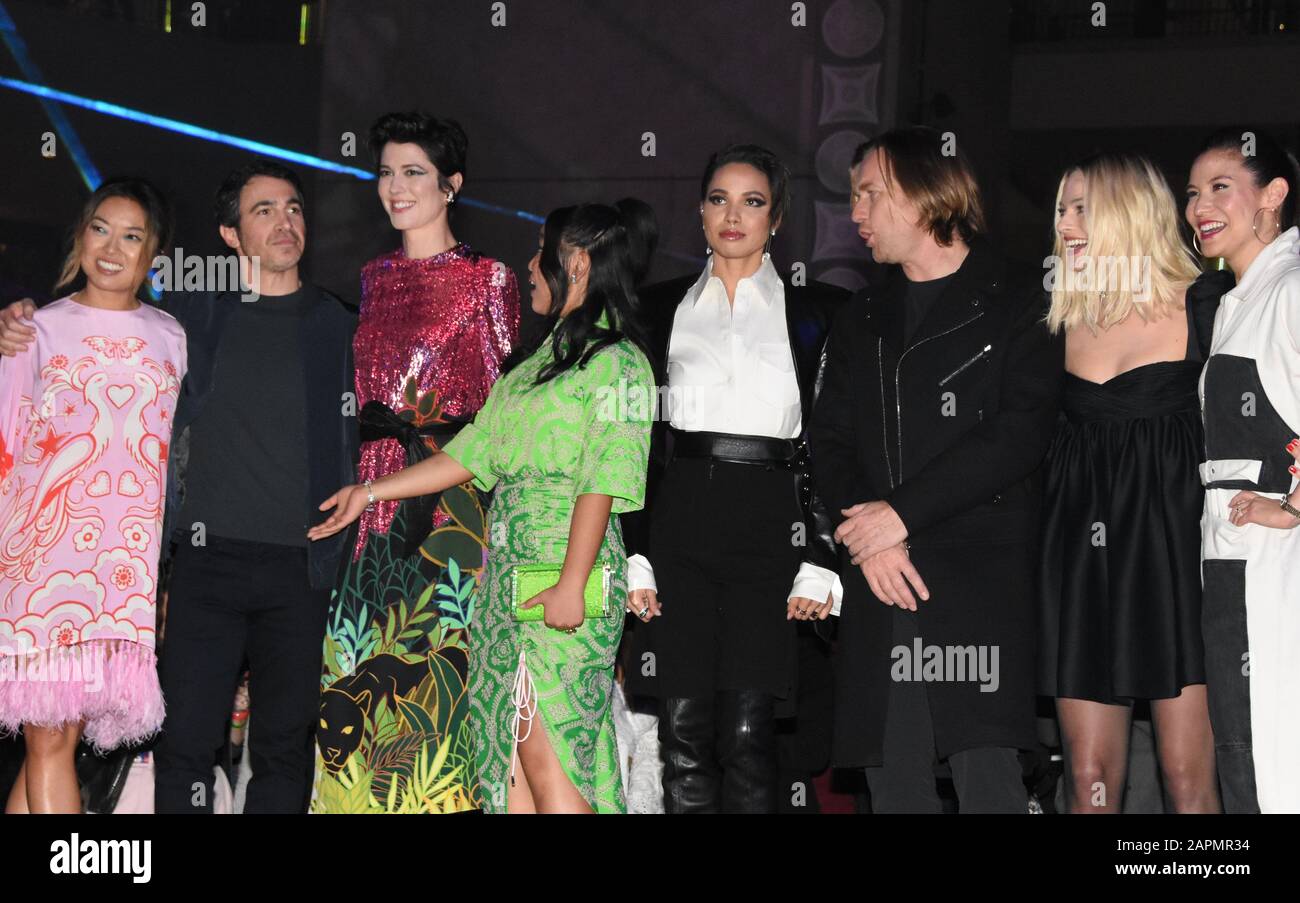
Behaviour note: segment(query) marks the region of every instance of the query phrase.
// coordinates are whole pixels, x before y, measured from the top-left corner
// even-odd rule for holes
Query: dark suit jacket
[[[304,283],[305,290],[319,292],[323,302],[315,305],[313,315],[303,320],[302,338],[306,398],[308,447],[304,449],[303,466],[308,467],[310,498],[305,522],[315,524],[327,516],[315,508],[318,503],[343,486],[353,482],[360,447],[354,396],[351,410],[345,413],[345,393],[355,393],[352,346],[357,316],[335,296],[317,287]],[[214,367],[220,341],[231,311],[242,302],[237,292],[179,292],[165,294],[160,306],[179,321],[187,333],[188,366],[174,420],[174,443],[182,446],[180,458],[187,456],[189,426],[201,416],[214,384]],[[318,590],[330,587],[335,583],[349,531],[342,531],[333,537],[309,543],[309,583]],[[177,522],[183,498],[184,467],[169,467],[164,536],[189,542],[185,526]],[[283,391],[282,385],[268,372],[265,391]]]

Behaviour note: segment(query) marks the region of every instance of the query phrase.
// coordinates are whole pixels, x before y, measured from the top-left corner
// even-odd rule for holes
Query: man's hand
[[[868,558],[859,566],[872,591],[882,602],[912,611],[917,611],[917,597],[927,601],[930,593],[911,561],[906,548],[900,543]]]
[[[34,302],[30,299],[21,299],[0,310],[0,354],[11,357],[23,351],[36,338],[36,331],[32,319],[36,309]]]
[[[887,502],[875,501],[857,504],[840,512],[847,518],[835,531],[834,538],[846,547],[853,564],[860,565],[874,555],[903,542],[908,536],[907,528],[894,510]]]

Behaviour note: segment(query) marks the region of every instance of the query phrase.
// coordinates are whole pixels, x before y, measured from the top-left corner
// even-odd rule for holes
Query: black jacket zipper
[[[993,345],[989,344],[984,347],[981,351],[972,357],[951,373],[939,381],[938,385],[941,387],[974,364],[991,351]]]

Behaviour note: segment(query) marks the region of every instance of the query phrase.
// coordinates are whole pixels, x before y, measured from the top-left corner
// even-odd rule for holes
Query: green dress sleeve
[[[612,514],[639,510],[644,505],[655,387],[651,368],[644,355],[631,344],[620,343],[596,354],[586,366],[586,389],[583,412],[582,448],[575,477],[575,497],[584,494],[601,494],[613,497]]]
[[[493,452],[497,444],[493,439],[495,412],[499,396],[508,392],[508,386],[504,380],[498,380],[472,422],[465,426],[441,449],[474,475],[473,484],[483,492],[489,492],[495,487],[500,475],[494,467]]]

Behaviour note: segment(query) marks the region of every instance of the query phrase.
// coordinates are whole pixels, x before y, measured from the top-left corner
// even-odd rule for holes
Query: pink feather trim
[[[49,648],[21,656],[0,656],[0,733],[14,733],[24,724],[52,728],[85,721],[83,738],[100,752],[144,740],[160,730],[164,715],[164,704],[158,678],[156,657],[153,648],[125,640],[106,640]]]

